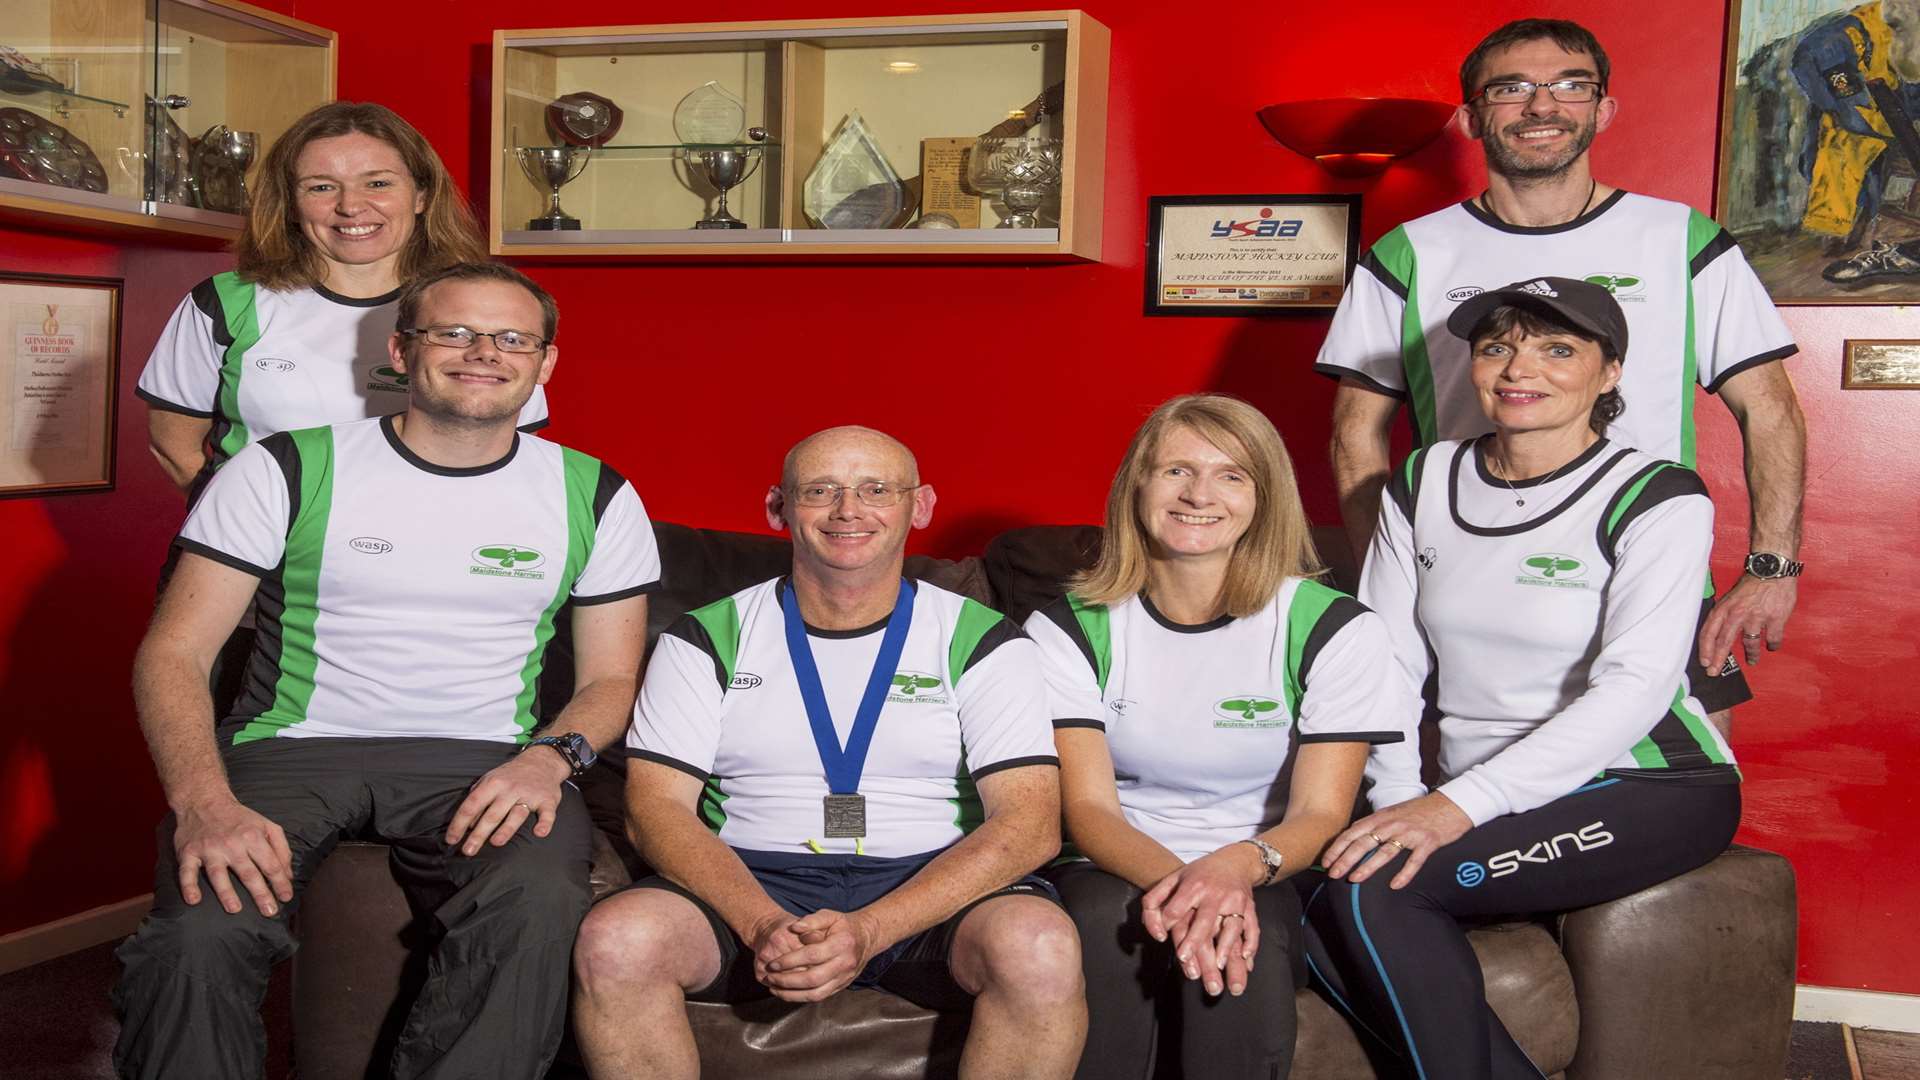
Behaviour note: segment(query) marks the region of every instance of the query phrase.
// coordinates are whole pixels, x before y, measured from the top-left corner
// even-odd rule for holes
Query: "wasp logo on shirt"
[[[1585,281],[1605,288],[1618,302],[1644,302],[1645,279],[1640,275],[1621,273],[1595,273],[1584,276]]]
[[[1610,845],[1615,839],[1614,835],[1605,829],[1603,821],[1594,821],[1574,832],[1562,833],[1545,840],[1536,842],[1525,849],[1513,849],[1488,858],[1489,877],[1498,878],[1518,872],[1523,863],[1545,864],[1574,853],[1586,852]]]
[[[366,554],[375,555],[385,554],[393,549],[393,543],[379,537],[363,536],[353,538],[348,542],[348,546],[355,551]]]
[[[407,392],[409,377],[389,366],[383,366],[373,369],[364,388],[370,391],[403,393]]]
[[[471,555],[470,573],[475,575],[532,579],[544,579],[546,572],[538,569],[546,560],[544,555],[537,550],[514,544],[493,544],[474,549]]]
[[[1450,290],[1445,294],[1446,300],[1458,303],[1463,302],[1486,291],[1480,286],[1461,286]]]
[[[1279,702],[1268,698],[1246,695],[1219,700],[1213,706],[1215,718],[1213,727],[1227,729],[1248,729],[1285,727],[1287,719],[1281,711]]]
[[[294,361],[282,358],[261,356],[252,359],[252,366],[257,370],[262,372],[282,374],[294,372],[297,366]]]
[[[948,699],[943,690],[943,680],[929,674],[905,670],[900,670],[893,676],[887,701],[906,704],[944,704]]]
[[[759,675],[746,672],[737,672],[732,677],[729,684],[730,689],[739,690],[749,690],[759,687],[763,681]]]
[[[1526,556],[1520,563],[1521,574],[1514,579],[1517,584],[1545,587],[1580,589],[1591,589],[1592,583],[1585,579],[1587,565],[1580,560],[1564,554],[1548,552]]]

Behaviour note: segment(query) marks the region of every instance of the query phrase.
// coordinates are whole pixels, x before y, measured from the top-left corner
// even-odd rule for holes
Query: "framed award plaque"
[[[1235,316],[1330,312],[1343,296],[1355,263],[1359,242],[1360,196],[1348,194],[1155,196],[1150,199],[1145,304],[1146,315],[1226,315]]]
[[[0,410],[0,498],[112,490],[114,482],[118,341],[122,280],[0,273],[0,387],[6,394],[5,408]]]

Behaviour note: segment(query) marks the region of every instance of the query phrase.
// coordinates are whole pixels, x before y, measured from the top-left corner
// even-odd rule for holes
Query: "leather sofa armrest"
[[[1797,901],[1792,867],[1778,854],[1736,845],[1704,866],[1642,892],[1562,917],[1562,946],[1580,1002],[1581,1030],[1568,1080],[1600,1080],[1632,1076],[1666,1076],[1705,1080],[1785,1075],[1795,986]]]

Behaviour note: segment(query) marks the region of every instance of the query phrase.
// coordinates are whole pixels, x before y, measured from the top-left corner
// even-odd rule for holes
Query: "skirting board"
[[[153,895],[149,893],[114,904],[106,905],[0,937],[0,974],[4,974],[126,936],[131,933],[151,907]]]
[[[1796,987],[1794,1019],[1804,1021],[1841,1022],[1855,1028],[1920,1033],[1920,996],[1801,984]]]

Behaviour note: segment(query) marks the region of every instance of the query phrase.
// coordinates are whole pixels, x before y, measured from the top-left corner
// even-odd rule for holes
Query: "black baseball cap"
[[[1509,306],[1538,311],[1602,341],[1619,357],[1624,358],[1627,350],[1628,328],[1623,310],[1607,288],[1587,281],[1545,275],[1475,295],[1454,309],[1447,319],[1447,328],[1456,336],[1470,341],[1473,328],[1498,307]]]

